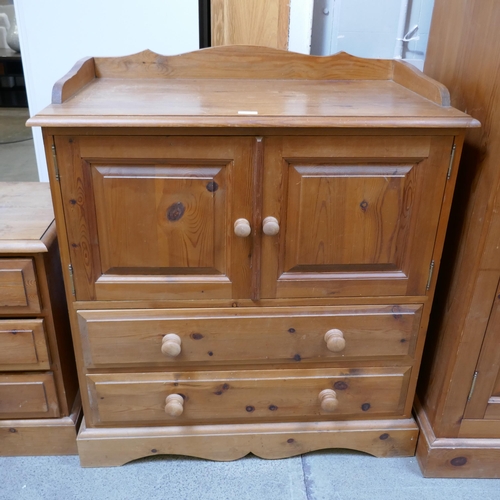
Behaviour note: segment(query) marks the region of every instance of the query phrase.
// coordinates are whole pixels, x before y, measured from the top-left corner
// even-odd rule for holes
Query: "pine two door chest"
[[[378,456],[413,455],[419,430],[410,414],[465,128],[478,125],[471,117],[450,107],[446,88],[402,62],[358,59],[345,54],[322,58],[259,47],[227,46],[170,57],[147,52],[120,58],[91,58],[80,61],[53,89],[53,104],[29,121],[31,125],[42,126],[58,227],[85,417],[77,442],[83,466],[117,465],[152,454],[182,454],[227,461],[252,453],[265,458],[280,458],[328,447],[356,448]]]

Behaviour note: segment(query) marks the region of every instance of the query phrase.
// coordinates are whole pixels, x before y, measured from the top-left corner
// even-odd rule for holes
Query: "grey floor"
[[[199,459],[167,456],[142,459],[117,468],[81,469],[77,457],[36,457],[0,458],[0,500],[79,500],[96,499],[137,500],[144,499],[193,500],[427,500],[498,500],[500,496],[500,484],[497,480],[433,479],[423,479],[415,458],[376,458],[361,453],[344,450],[332,450],[281,460],[265,460],[250,456],[234,462],[212,462]]]
[[[235,462],[224,463],[181,457],[158,457],[142,459],[117,468],[91,469],[80,469],[78,457],[18,457],[0,458],[0,500],[115,500],[138,500],[145,499],[192,500],[362,500],[500,500],[500,481],[489,480],[423,479],[415,458],[395,458],[379,459],[360,453],[344,450],[333,450],[313,453],[289,459],[269,461],[250,456]],[[36,181],[38,178],[32,140],[8,144],[0,144],[0,181]]]

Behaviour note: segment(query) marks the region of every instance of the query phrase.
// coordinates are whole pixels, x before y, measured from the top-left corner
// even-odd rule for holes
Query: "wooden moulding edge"
[[[416,397],[414,408],[417,422],[420,428],[420,433],[416,453],[417,460],[424,477],[435,478],[500,478],[500,439],[441,438],[436,437],[424,409]]]

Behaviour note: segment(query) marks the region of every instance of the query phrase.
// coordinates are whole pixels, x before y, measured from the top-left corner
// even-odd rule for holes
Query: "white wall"
[[[199,49],[198,0],[145,0],[139,1],[120,0],[14,0],[20,33],[21,49],[31,116],[50,104],[52,87],[55,81],[68,72],[77,60],[87,56],[118,56],[131,54],[147,49],[166,55],[181,53]],[[40,180],[48,181],[47,170],[40,130],[34,129],[35,148]]]
[[[290,0],[290,14],[289,37],[289,43],[288,50],[294,52],[309,54],[310,52],[312,26],[313,8],[314,0]]]

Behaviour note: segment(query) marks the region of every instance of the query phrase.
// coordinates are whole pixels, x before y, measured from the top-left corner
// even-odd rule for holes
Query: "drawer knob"
[[[280,229],[279,223],[277,219],[274,217],[269,216],[271,217],[266,217],[263,221],[263,230],[264,234],[270,236],[274,236],[278,234]]]
[[[181,395],[177,394],[172,394],[166,397],[165,413],[173,417],[179,417],[183,412],[184,399]]]
[[[346,343],[344,337],[343,331],[337,329],[333,329],[326,332],[324,339],[327,345],[328,350],[335,352],[340,352],[344,350]]]
[[[181,351],[181,339],[178,335],[174,334],[168,334],[163,337],[161,350],[163,354],[168,356],[175,357],[179,355]]]
[[[250,235],[251,231],[251,227],[249,221],[243,218],[242,218],[235,220],[234,227],[234,231],[236,236],[241,237],[246,237]]]
[[[321,409],[326,412],[332,412],[336,410],[339,404],[339,402],[336,396],[336,391],[329,389],[325,389],[319,393],[319,398]]]

